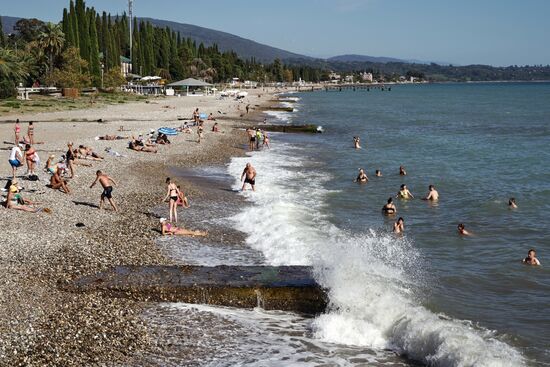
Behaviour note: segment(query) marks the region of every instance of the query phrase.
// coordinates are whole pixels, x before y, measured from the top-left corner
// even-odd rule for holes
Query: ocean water
[[[275,265],[313,265],[317,281],[329,290],[330,307],[325,314],[309,319],[286,313],[184,305],[163,305],[176,314],[207,315],[236,334],[225,350],[235,350],[235,354],[216,352],[222,359],[204,359],[203,365],[405,366],[414,365],[447,366],[550,366],[550,227],[545,216],[550,208],[550,84],[538,83],[492,84],[394,86],[391,91],[322,92],[294,94],[296,113],[267,113],[267,119],[276,123],[312,123],[323,126],[326,133],[313,135],[271,133],[272,148],[235,158],[214,176],[238,190],[238,179],[246,162],[251,162],[258,172],[256,192],[235,193],[245,202],[217,216],[216,222],[245,234],[233,260],[231,251],[208,244],[192,246],[180,257],[210,263],[263,263]],[[397,236],[390,232],[395,219],[382,216],[381,208],[389,196],[394,196],[404,182],[417,199],[408,201],[395,200],[399,215],[405,219],[405,235]],[[519,263],[529,248],[535,248],[543,267],[528,267]],[[431,183],[440,192],[440,201],[435,205],[418,199],[425,196]],[[370,180],[367,184],[353,183],[359,167],[365,168]],[[455,229],[461,221],[474,236],[461,239]],[[363,150],[353,149],[353,136],[361,136]],[[519,208],[511,211],[507,206],[508,197],[515,197]],[[406,168],[408,176],[398,175],[400,164]],[[375,177],[374,170],[380,169],[384,177]]]

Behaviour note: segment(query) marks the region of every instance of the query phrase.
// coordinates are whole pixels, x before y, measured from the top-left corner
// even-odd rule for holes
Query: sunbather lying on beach
[[[124,140],[130,138],[126,136],[112,135],[105,135],[103,136],[98,136],[97,135],[96,140]],[[124,130],[119,130],[122,131]]]
[[[175,226],[168,222],[167,222],[166,218],[160,218],[160,223],[162,235],[170,235],[195,236],[207,236],[207,232],[201,231],[196,231],[188,230],[183,228],[179,228]]]
[[[146,146],[138,145],[134,142],[136,141],[131,141],[129,144],[128,148],[132,150],[137,151],[146,152],[157,153],[157,148],[149,146]]]
[[[83,145],[79,145],[78,151],[77,154],[77,158],[84,159],[94,160],[97,161],[105,159],[96,153],[95,153],[91,147],[87,147]]]

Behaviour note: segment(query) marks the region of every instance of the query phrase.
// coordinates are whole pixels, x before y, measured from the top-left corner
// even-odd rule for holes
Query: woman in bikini
[[[25,147],[25,157],[28,169],[27,172],[28,175],[34,175],[34,165],[36,158],[36,152],[34,148],[29,144],[28,143]]]
[[[177,202],[179,198],[179,190],[175,183],[172,182],[170,178],[166,179],[167,188],[167,192],[166,196],[163,201],[164,203],[169,198],[169,214],[170,222],[176,222],[176,224],[178,220],[177,215]]]
[[[29,139],[29,141],[31,145],[34,145],[34,126],[32,121],[30,121],[28,126],[28,130],[27,134]]]
[[[15,123],[14,131],[15,135],[15,145],[19,144],[20,140],[20,136],[21,128],[19,121],[19,119],[17,119]]]
[[[170,235],[193,236],[200,236],[202,237],[207,236],[207,232],[201,231],[195,231],[177,227],[168,222],[167,222],[166,218],[160,218],[160,222],[162,235]]]

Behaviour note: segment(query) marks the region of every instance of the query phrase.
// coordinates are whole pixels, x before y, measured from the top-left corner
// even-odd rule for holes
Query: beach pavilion
[[[199,80],[192,78],[188,78],[183,80],[171,83],[166,86],[176,88],[186,89],[186,94],[188,97],[190,89],[193,90],[191,89],[205,88],[206,92],[206,94],[209,94],[212,89],[213,85],[209,83]]]

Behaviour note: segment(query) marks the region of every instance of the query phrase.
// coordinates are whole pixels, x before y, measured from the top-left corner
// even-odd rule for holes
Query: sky
[[[550,0],[267,0],[134,0],[134,15],[192,24],[227,32],[265,44],[301,54],[317,57],[327,57],[345,54],[358,54],[451,63],[456,65],[485,64],[498,66],[517,65],[550,64]],[[0,0],[0,15],[37,18],[48,21],[60,21],[63,7],[68,7],[69,0]],[[127,0],[87,0],[86,4],[102,11],[120,13],[127,9]]]

